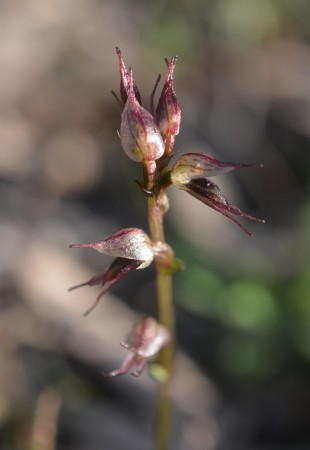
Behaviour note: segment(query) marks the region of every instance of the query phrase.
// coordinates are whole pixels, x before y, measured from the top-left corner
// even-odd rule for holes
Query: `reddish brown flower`
[[[234,222],[244,231],[251,236],[253,235],[237,220],[235,216],[240,216],[249,219],[258,223],[264,223],[264,220],[258,219],[243,212],[237,207],[229,203],[221,192],[219,187],[207,178],[236,169],[254,167],[262,167],[262,165],[237,164],[229,162],[223,162],[203,153],[188,153],[181,156],[174,165],[171,171],[171,182],[178,188],[184,190],[194,197],[227,217]]]
[[[159,324],[153,317],[145,317],[137,322],[133,327],[128,336],[126,342],[122,342],[121,345],[130,351],[119,368],[107,374],[104,374],[105,377],[113,377],[128,373],[130,370],[135,369],[132,375],[138,377],[142,372],[146,364],[147,360],[155,355],[168,343],[170,338],[168,330],[164,326]]]
[[[102,289],[99,294],[94,304],[86,311],[84,315],[88,315],[98,303],[101,298],[109,289],[114,283],[132,271],[144,268],[151,264],[154,258],[155,249],[149,237],[143,230],[135,228],[127,228],[113,234],[103,240],[90,243],[76,244],[70,245],[70,248],[92,248],[102,253],[113,256],[118,256],[108,269],[93,277],[89,280],[69,289],[70,291],[83,286],[90,286],[101,285]]]

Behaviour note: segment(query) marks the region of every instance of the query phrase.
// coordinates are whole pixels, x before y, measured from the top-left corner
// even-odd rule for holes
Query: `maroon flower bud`
[[[207,178],[194,178],[190,181],[182,185],[176,186],[184,190],[194,197],[201,201],[205,204],[219,212],[227,217],[235,223],[244,231],[250,236],[254,235],[246,229],[234,216],[241,216],[251,220],[258,223],[265,223],[265,221],[254,217],[247,214],[243,212],[237,207],[233,205],[228,203],[227,199],[222,194],[218,186]]]
[[[120,84],[120,93],[124,106],[126,102],[129,94],[130,88],[130,79],[128,70],[127,70],[122,58],[120,49],[116,46],[116,51],[118,59],[119,64],[120,76],[121,79]],[[136,85],[133,80],[133,88],[135,96],[137,100],[141,105],[142,103],[140,94]]]
[[[112,377],[121,375],[129,372],[132,368],[136,368],[132,375],[138,377],[142,372],[148,359],[155,355],[168,343],[170,338],[168,330],[164,326],[159,324],[153,317],[145,317],[136,323],[129,334],[126,342],[120,344],[131,352],[125,359],[118,369],[104,375],[106,377]]]
[[[135,161],[140,162],[148,162],[157,160],[163,155],[165,147],[163,140],[151,114],[138,103],[134,91],[132,73],[129,69],[129,74],[130,88],[126,104],[122,113],[121,128],[120,133],[122,146],[126,154]]]
[[[216,159],[205,153],[186,153],[179,158],[174,165],[171,171],[171,179],[173,184],[178,187],[182,188],[181,185],[188,182],[194,178],[210,177],[229,172],[236,169],[247,168],[258,168],[263,166],[260,164],[239,164],[228,162],[224,162]]]
[[[176,55],[169,62],[166,58],[166,62],[168,67],[165,84],[161,93],[155,115],[157,124],[163,138],[166,138],[167,135],[174,136],[179,133],[181,118],[181,110],[174,91],[173,86],[173,73],[177,59]]]

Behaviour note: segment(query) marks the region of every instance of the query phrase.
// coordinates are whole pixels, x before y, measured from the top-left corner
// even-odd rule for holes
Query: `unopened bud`
[[[121,142],[124,152],[133,160],[139,162],[145,162],[154,161],[158,159],[163,155],[165,148],[163,140],[152,115],[140,105],[136,98],[134,91],[132,73],[130,69],[129,72],[130,89],[126,104],[123,110],[122,115],[120,135],[121,137]]]
[[[174,91],[173,86],[173,72],[177,59],[176,55],[170,61],[166,60],[167,65],[168,67],[166,79],[163,89],[161,93],[156,111],[156,122],[163,138],[164,138],[168,135],[173,136],[177,135],[179,133],[181,118],[181,110]]]

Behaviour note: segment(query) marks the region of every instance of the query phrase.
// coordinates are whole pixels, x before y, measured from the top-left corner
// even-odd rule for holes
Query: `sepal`
[[[141,268],[147,267],[152,261],[154,257],[153,245],[148,235],[143,230],[136,228],[127,228],[114,233],[103,240],[96,241],[91,243],[73,244],[68,247],[73,248],[92,248],[103,254],[130,259],[140,260],[141,264]]]
[[[197,153],[193,152],[184,154],[176,161],[171,171],[171,182],[177,187],[182,188],[181,185],[190,181],[194,178],[211,177],[229,172],[233,170],[245,168],[260,168],[264,166],[261,164],[239,164],[221,161],[205,153]]]

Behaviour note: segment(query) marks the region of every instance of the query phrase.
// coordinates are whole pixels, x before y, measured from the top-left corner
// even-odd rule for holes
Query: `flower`
[[[156,110],[155,119],[162,136],[165,139],[167,135],[174,136],[179,133],[181,118],[181,110],[174,91],[173,86],[173,73],[177,60],[177,55],[169,61],[165,58],[168,68],[166,77],[166,81],[163,87]]]
[[[203,153],[188,153],[183,155],[177,160],[172,169],[170,175],[172,184],[178,188],[184,190],[194,197],[227,217],[234,222],[244,231],[252,237],[252,233],[247,230],[234,216],[242,216],[258,223],[264,223],[264,220],[258,219],[243,212],[237,207],[229,203],[221,192],[219,187],[207,178],[236,169],[255,167],[262,167],[262,165],[237,164],[228,162],[223,162]]]
[[[129,91],[126,103],[122,113],[121,127],[120,132],[121,142],[124,152],[133,160],[139,162],[148,162],[157,160],[164,154],[165,146],[161,135],[152,115],[144,108],[139,103],[135,94],[131,68],[128,72],[129,87]]]
[[[148,358],[150,358],[157,354],[170,340],[170,336],[168,331],[164,326],[160,324],[152,317],[145,317],[141,319],[134,325],[129,334],[126,342],[121,342],[121,345],[131,352],[126,357],[119,368],[103,376],[107,378],[113,377],[128,373],[132,368],[136,368],[132,375],[138,377],[140,376],[146,364]]]
[[[83,286],[90,286],[101,285],[102,288],[94,303],[83,315],[89,314],[98,303],[101,298],[115,282],[122,278],[131,271],[141,269],[150,265],[153,260],[156,249],[149,237],[143,230],[136,228],[127,228],[114,233],[103,240],[97,241],[91,243],[73,244],[69,248],[92,248],[101,253],[117,257],[108,269],[96,275],[89,280],[78,285],[71,287],[70,291]]]

